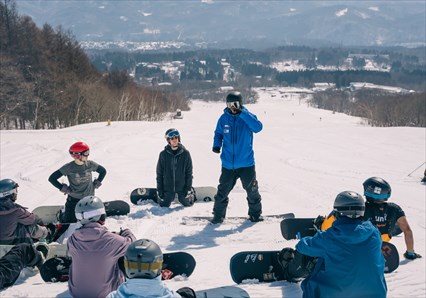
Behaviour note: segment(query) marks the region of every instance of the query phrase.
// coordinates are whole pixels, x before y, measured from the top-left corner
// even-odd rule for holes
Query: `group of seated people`
[[[364,182],[364,194],[367,201],[360,195],[354,192],[346,191],[339,194],[335,199],[332,215],[325,218],[319,217],[315,223],[325,231],[319,231],[315,236],[302,238],[295,248],[284,248],[278,256],[287,280],[294,281],[294,277],[303,277],[302,289],[305,297],[319,297],[323,296],[338,297],[344,292],[346,296],[385,297],[387,292],[386,283],[383,274],[384,261],[381,252],[381,242],[390,240],[396,223],[404,232],[407,251],[403,254],[408,260],[422,257],[414,251],[413,235],[403,211],[397,204],[387,203],[391,193],[390,185],[383,179],[376,177],[371,177]],[[167,288],[161,280],[163,255],[159,246],[153,241],[146,239],[137,240],[129,229],[124,229],[117,233],[111,232],[105,227],[106,211],[103,203],[97,196],[87,196],[77,202],[74,215],[81,225],[67,240],[67,251],[72,260],[69,275],[68,286],[70,294],[75,297],[195,297],[195,293],[191,288],[185,287],[175,292]],[[0,180],[0,244],[16,245],[0,259],[0,290],[13,285],[23,267],[41,267],[45,256],[34,248],[33,242],[48,239],[55,230],[47,228],[35,215],[16,203],[18,184],[9,179]],[[120,268],[119,261],[124,257],[124,268]],[[331,219],[335,222],[326,224]]]

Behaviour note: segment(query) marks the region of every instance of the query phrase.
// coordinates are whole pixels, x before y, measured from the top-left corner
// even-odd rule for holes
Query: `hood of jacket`
[[[376,229],[371,223],[370,221],[364,221],[361,219],[352,219],[344,216],[338,218],[333,224],[332,228],[334,229],[336,238],[340,239],[342,242],[354,244],[362,243],[372,236],[375,233]],[[356,237],[353,236],[356,235]]]
[[[92,222],[84,225],[73,233],[73,237],[79,241],[83,242],[81,243],[88,242],[92,242],[99,239],[103,237],[104,234],[108,232],[107,228],[104,226],[96,222],[92,223]]]
[[[162,298],[176,298],[180,296],[168,288],[161,280],[161,274],[159,276],[153,279],[142,279],[138,278],[128,279],[125,283],[121,284],[117,291],[110,294],[108,298],[112,297],[116,297],[137,298],[142,296],[145,298],[153,298],[157,297]]]

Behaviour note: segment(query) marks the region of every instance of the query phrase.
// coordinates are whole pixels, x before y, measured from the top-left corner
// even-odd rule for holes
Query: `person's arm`
[[[397,221],[398,226],[400,227],[404,234],[405,241],[407,249],[407,251],[414,251],[414,242],[413,233],[410,227],[406,218],[406,216],[401,216]]]
[[[32,225],[37,223],[37,219],[36,215],[26,210],[25,208],[21,207],[16,211],[17,213],[17,222],[25,226],[27,226]]]
[[[160,194],[164,192],[163,178],[164,170],[164,158],[162,155],[162,153],[160,153],[159,158],[157,163],[156,172],[157,190],[161,198],[161,196]]]
[[[136,240],[136,239],[132,232],[128,229],[123,229],[117,234],[112,233],[108,233],[110,238],[112,238],[110,242],[108,243],[108,247],[111,249],[108,254],[108,257],[118,260],[121,257],[125,255],[128,247],[132,242]]]
[[[64,175],[62,173],[60,170],[57,170],[49,176],[48,181],[55,187],[59,190],[61,190],[63,186],[64,185],[57,180]]]
[[[98,166],[96,170],[96,171],[98,174],[97,180],[100,182],[102,182],[107,172],[105,168],[103,166],[99,165]]]
[[[304,255],[305,255],[313,257],[323,257],[325,256],[325,252],[327,249],[327,245],[325,245],[326,233],[328,232],[317,232],[314,236],[310,237],[304,237],[297,243],[296,247],[295,247],[297,251]]]
[[[190,191],[192,187],[193,177],[193,170],[192,159],[190,154],[188,150],[188,158],[185,169],[185,188],[186,192]]]
[[[244,107],[243,107],[241,111],[241,113],[239,117],[244,121],[252,132],[257,133],[261,131],[263,127],[263,124],[259,121],[255,115],[251,113]]]
[[[223,140],[223,134],[221,122],[221,121],[222,116],[218,121],[216,127],[214,134],[213,148],[213,152],[218,153],[220,153],[220,150],[222,146]]]

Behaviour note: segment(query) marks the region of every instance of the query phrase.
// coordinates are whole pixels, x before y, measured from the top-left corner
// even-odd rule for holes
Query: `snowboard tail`
[[[45,225],[52,223],[59,223],[64,205],[53,205],[51,206],[41,206],[36,208],[31,212],[40,218]],[[110,201],[104,202],[105,209],[107,217],[111,216],[126,215],[130,212],[130,206],[127,202],[120,200]]]
[[[185,275],[189,277],[194,271],[196,264],[194,257],[190,254],[185,252],[176,252],[172,253],[165,253],[163,256],[163,260],[162,279],[171,279],[179,275]],[[66,282],[69,278],[69,270],[72,263],[71,257],[67,256],[57,256],[46,261],[42,266],[40,272],[42,279],[46,282]]]

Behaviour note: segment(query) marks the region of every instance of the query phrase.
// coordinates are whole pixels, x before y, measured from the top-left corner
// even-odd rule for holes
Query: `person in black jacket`
[[[192,173],[193,169],[192,164],[192,160],[189,152],[181,143],[180,135],[178,129],[171,128],[166,131],[165,137],[168,143],[164,150],[160,153],[156,171],[157,173],[157,182],[158,202],[161,207],[169,207],[176,196],[177,196],[180,203],[185,206],[192,206],[194,202],[194,193],[192,189]]]

